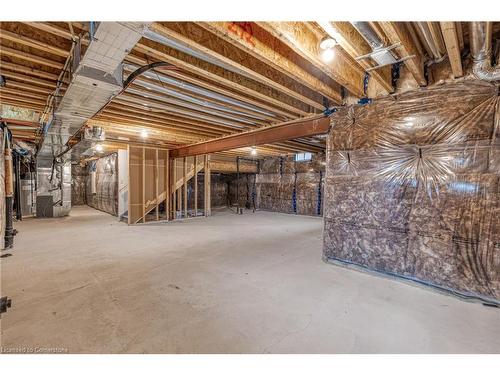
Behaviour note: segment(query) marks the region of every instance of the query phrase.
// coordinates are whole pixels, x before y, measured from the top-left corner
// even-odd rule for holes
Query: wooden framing
[[[455,27],[455,22],[440,22],[441,29],[444,39],[449,60],[452,70],[453,74],[455,78],[463,76],[463,72],[461,58],[461,50],[456,25]]]
[[[424,67],[422,58],[414,44],[409,32],[403,22],[379,22],[378,23],[387,36],[391,44],[400,44],[395,49],[400,58],[413,57],[406,60],[404,63],[413,76],[418,85],[424,86],[428,83],[424,75]]]
[[[194,216],[197,217],[198,209],[198,175],[197,166],[198,164],[197,159],[198,161],[196,154],[194,157]]]
[[[204,156],[204,213],[205,217],[210,216],[211,214],[211,183],[210,160],[210,154],[209,156],[208,154]]]
[[[320,93],[327,98],[336,103],[342,103],[340,92],[334,89],[297,65],[292,61],[276,52],[275,50],[254,37],[235,22],[199,22],[198,24],[218,36],[228,41],[232,44],[248,53],[284,74],[314,91]],[[285,24],[284,21],[279,24]]]
[[[153,147],[137,146],[128,145],[128,169],[129,167],[128,182],[128,224],[144,223],[150,221],[156,221],[160,220],[160,213],[159,208],[160,204],[165,203],[165,219],[169,221],[169,199],[170,195],[169,190],[169,151]],[[160,176],[164,176],[161,182],[162,189],[160,189]],[[160,163],[160,152],[162,156],[162,163]],[[153,217],[148,219],[148,215]]]

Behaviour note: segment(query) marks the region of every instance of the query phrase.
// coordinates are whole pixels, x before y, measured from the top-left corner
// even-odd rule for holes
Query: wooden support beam
[[[171,155],[175,157],[191,156],[212,153],[246,147],[272,143],[286,140],[327,133],[330,126],[330,122],[329,118],[322,115],[299,120],[291,121],[250,131],[235,134],[175,149],[171,151]]]
[[[463,76],[463,71],[462,67],[460,45],[456,27],[454,22],[440,22],[440,24],[446,47],[450,64],[452,69],[453,74],[455,78]]]
[[[198,24],[218,36],[229,42],[233,45],[250,54],[266,64],[271,66],[292,79],[315,91],[320,93],[325,97],[338,104],[342,102],[340,92],[335,90],[330,86],[323,82],[318,78],[308,72],[286,57],[279,54],[270,46],[263,43],[258,39],[254,37],[235,22],[199,22]],[[290,48],[297,49],[295,44]],[[277,24],[284,24],[284,22],[276,23]]]
[[[405,65],[411,73],[418,85],[423,86],[428,85],[424,75],[424,66],[422,57],[419,53],[417,48],[413,42],[410,34],[403,22],[379,22],[379,24],[387,36],[391,44],[395,44],[400,43],[400,45],[394,49],[401,59],[411,56],[415,56],[404,61]]]
[[[279,39],[334,80],[345,87],[356,96],[364,96],[363,84],[364,76],[364,72],[356,62],[337,49],[335,58],[331,62],[326,63],[321,60],[320,54],[319,43],[321,39],[316,33],[303,22],[259,22],[258,24],[273,35]],[[341,103],[340,95],[336,102]]]
[[[1,46],[0,50],[1,54],[3,54],[24,60],[51,67],[57,69],[62,69],[64,66],[64,64],[56,61],[47,59],[42,57],[31,54],[11,48],[5,46]]]
[[[70,52],[60,48],[41,41],[35,40],[31,38],[2,29],[0,32],[0,38],[24,45],[33,48],[56,55],[62,57],[67,57]]]

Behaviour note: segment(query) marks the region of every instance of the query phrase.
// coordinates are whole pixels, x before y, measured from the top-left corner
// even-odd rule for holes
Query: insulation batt
[[[500,231],[499,196],[500,155],[498,133],[500,118],[500,104],[497,85],[471,80],[406,93],[395,98],[386,98],[365,106],[352,106],[341,110],[330,117],[332,126],[327,143],[327,157],[324,240],[324,259],[359,265],[369,269],[415,280],[457,293],[465,297],[477,297],[496,303],[500,302]]]
[[[71,194],[71,206],[86,205],[86,187],[88,175],[87,174],[87,167],[76,164],[72,166],[71,171],[72,175]]]
[[[320,184],[320,178],[324,178],[320,175],[320,171],[324,177],[324,154],[313,154],[311,161],[295,162],[293,156],[289,156],[281,158],[277,157],[266,158],[261,161],[261,168],[260,173],[256,175],[257,205],[258,209],[276,212],[314,216],[318,214],[318,204],[320,208],[320,216],[323,212],[323,206],[322,201],[318,202],[318,191]],[[322,182],[321,187],[321,197],[324,197],[324,185]],[[295,192],[295,212],[293,202],[294,190]]]
[[[89,163],[87,167],[88,176],[87,180],[86,197],[87,204],[92,207],[116,216],[118,211],[118,170],[117,161],[118,157],[116,153],[114,153]],[[90,171],[96,171],[96,194],[92,194]]]

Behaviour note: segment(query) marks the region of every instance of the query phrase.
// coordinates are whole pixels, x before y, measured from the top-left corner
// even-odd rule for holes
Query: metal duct
[[[444,56],[440,51],[433,38],[432,33],[427,22],[416,22],[416,25],[425,43],[428,48],[428,51],[433,55],[429,57],[436,59],[440,59]]]
[[[368,43],[373,50],[379,49],[384,47],[384,43],[378,36],[372,28],[368,22],[360,21],[350,22],[353,26],[362,36]]]
[[[141,33],[147,25],[140,23],[130,23],[102,22],[97,25],[95,32],[91,35],[89,44],[83,57],[79,56],[80,48],[74,48],[71,64],[75,68],[68,87],[63,97],[56,103],[54,112],[44,129],[45,137],[37,156],[37,172],[38,186],[37,197],[45,197],[42,201],[51,202],[46,196],[52,196],[53,216],[63,216],[69,213],[71,206],[71,165],[67,155],[58,160],[54,159],[63,152],[69,139],[114,96],[122,90],[122,62],[141,37]],[[77,157],[89,149],[96,142],[92,137],[71,151],[73,157]],[[45,211],[50,215],[50,206]]]
[[[492,22],[471,22],[471,50],[474,61],[473,64],[473,73],[476,78],[487,81],[495,81],[500,80],[500,64],[493,68],[491,64],[492,50],[491,44],[492,34]]]
[[[391,48],[386,47],[383,42],[372,28],[368,22],[354,21],[356,22],[350,22],[353,26],[362,36],[365,39],[372,49],[372,53],[364,56],[358,57],[357,59],[368,57],[368,56],[375,61],[378,65],[380,67],[393,64],[397,62],[397,60],[390,51]]]

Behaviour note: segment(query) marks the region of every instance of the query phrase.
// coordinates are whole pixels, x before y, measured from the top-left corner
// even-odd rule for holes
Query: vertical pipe
[[[18,221],[22,221],[21,202],[20,176],[20,157],[18,154],[14,154],[14,163],[15,179],[14,183],[15,191],[15,196],[14,205],[16,212],[16,218]]]
[[[12,248],[13,246],[13,241],[15,233],[13,227],[13,220],[12,216],[13,204],[13,198],[12,165],[12,152],[10,147],[9,134],[6,133],[5,136],[6,142],[4,154],[5,156],[5,194],[6,212],[5,241],[5,249]]]
[[[196,217],[198,214],[198,171],[197,173],[198,160],[197,156],[194,156],[194,216]]]
[[[239,166],[240,158],[238,155],[236,159],[237,178],[237,197],[236,195],[237,201],[237,212],[239,215],[240,211],[239,196]]]
[[[184,209],[184,217],[187,218],[188,216],[187,197],[187,157],[184,157],[183,160],[184,161],[183,166],[183,189],[184,189],[183,193]]]
[[[177,217],[176,216],[177,208],[176,195],[177,191],[176,190],[177,175],[176,166],[176,160],[174,157],[172,160],[172,185],[171,183],[172,189],[172,218],[174,221]]]

